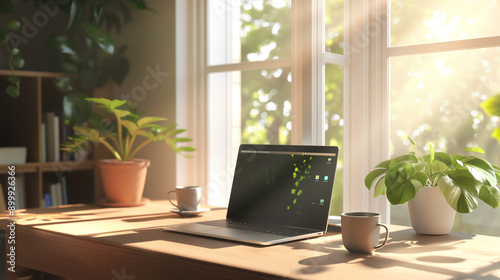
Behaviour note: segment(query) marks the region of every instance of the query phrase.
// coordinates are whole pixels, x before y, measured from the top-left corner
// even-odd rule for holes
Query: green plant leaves
[[[82,23],[82,26],[87,33],[100,48],[103,51],[107,54],[113,54],[115,49],[115,46],[113,41],[110,35],[97,27],[93,25],[89,24]]]
[[[496,128],[491,134],[492,137],[496,139],[497,139],[498,142],[500,142],[500,128]]]
[[[8,41],[8,37],[7,33],[6,33],[2,30],[0,30],[0,44],[6,44]]]
[[[53,82],[56,88],[63,93],[69,93],[74,91],[75,89],[74,81],[72,78],[68,77],[58,77],[54,79],[54,82]]]
[[[140,118],[137,122],[137,125],[142,128],[143,127],[148,124],[154,123],[160,121],[166,120],[165,118],[157,117],[142,117],[144,118]]]
[[[68,20],[66,28],[66,30],[69,30],[75,27],[76,23],[80,21],[78,20],[81,19],[82,13],[81,5],[80,3],[82,2],[75,0],[73,0],[70,7]]]
[[[483,201],[489,205],[494,208],[496,208],[500,206],[500,194],[498,189],[496,186],[492,186],[486,185],[483,184],[479,193],[479,198]]]
[[[478,181],[482,183],[486,183],[494,186],[497,184],[497,180],[495,170],[491,164],[485,160],[480,158],[469,156],[462,156],[454,154],[452,156],[454,162],[463,167],[467,168],[471,175]]]
[[[112,109],[112,111],[116,116],[116,117],[120,119],[131,114],[129,111],[117,109]]]
[[[19,21],[15,20],[11,20],[7,23],[7,27],[12,30],[19,30],[21,26],[21,23]]]
[[[83,122],[87,120],[90,116],[92,111],[91,103],[84,99],[88,97],[86,94],[79,92],[74,92],[68,94],[63,97],[63,101],[64,123],[67,126],[72,126]]]
[[[425,163],[418,163],[400,163],[388,169],[385,178],[385,184],[387,188],[386,194],[389,201],[393,204],[400,204],[405,203],[412,199],[416,194],[426,183],[427,177],[422,171],[425,167]]]
[[[134,8],[134,9],[138,10],[147,8],[146,7],[146,5],[144,0],[128,0],[128,1]]]
[[[77,51],[75,46],[73,42],[68,36],[62,35],[53,35],[55,36],[50,36],[47,42],[49,45],[57,51],[64,54],[71,55],[76,55]]]
[[[427,185],[439,187],[445,198],[452,208],[461,213],[469,213],[475,210],[478,206],[477,200],[480,199],[495,209],[500,206],[500,192],[497,185],[500,179],[500,167],[494,166],[484,159],[471,156],[451,155],[441,152],[435,152],[431,146],[430,154],[422,157],[418,151],[419,158],[413,152],[379,163],[365,178],[365,184],[368,189],[374,187],[374,197],[384,193],[392,204],[400,204],[411,200],[421,188]],[[482,149],[475,147],[469,147],[463,150],[470,152],[485,153]],[[409,138],[413,145],[414,140]]]
[[[118,58],[114,58],[110,61],[111,63],[110,68],[108,69],[110,77],[119,85],[122,84],[122,83],[130,69],[130,64],[128,60],[124,57],[116,57]]]
[[[476,198],[479,194],[479,189],[480,187],[472,176],[463,171],[463,169],[458,169],[451,172],[447,175],[441,175],[438,181],[438,185],[449,205],[455,210],[460,213],[469,213],[473,211],[477,208],[478,204]]]
[[[20,90],[18,86],[10,85],[6,87],[6,93],[10,96],[14,98],[17,98],[20,94]]]
[[[498,95],[496,95],[489,98],[481,104],[481,106],[487,114],[494,116],[500,116],[500,94]]]
[[[411,200],[422,187],[425,186],[427,179],[427,175],[422,172],[426,165],[426,163],[418,161],[414,154],[410,152],[410,154],[400,156],[393,159],[384,161],[378,164],[375,169],[368,174],[365,178],[365,185],[369,190],[375,183],[374,196],[376,197],[381,194],[386,194],[389,201],[393,204],[401,204]]]
[[[166,120],[165,118],[147,116],[141,117],[131,111],[131,106],[124,100],[111,100],[103,98],[84,98],[85,102],[91,101],[100,105],[99,107],[106,109],[106,113],[114,115],[114,123],[111,118],[98,118],[96,129],[75,126],[74,129],[79,135],[70,139],[63,147],[67,150],[73,150],[81,147],[84,143],[89,141],[101,143],[113,153],[118,160],[125,161],[132,159],[138,151],[151,142],[164,140],[167,145],[171,146],[173,150],[188,158],[183,152],[191,152],[196,150],[194,148],[186,146],[178,147],[176,143],[183,143],[192,141],[192,139],[187,137],[174,137],[186,129],[176,129],[176,124],[170,125],[165,127],[155,123]],[[145,139],[136,137],[142,135]],[[136,139],[142,139],[141,143]]]
[[[127,120],[122,120],[121,122],[124,127],[128,130],[131,135],[135,135],[136,133],[139,129],[138,125],[131,121]]]
[[[8,85],[6,89],[6,93],[13,98],[17,98],[20,94],[20,78],[17,76],[13,75],[8,77],[7,80],[10,84],[11,85]]]
[[[485,153],[483,149],[476,147],[468,147],[463,150],[465,151],[474,152],[478,153],[483,154]]]
[[[10,0],[2,0],[4,1],[0,1],[0,14],[4,14],[11,13],[14,11],[12,4]]]
[[[365,181],[365,186],[370,190],[373,185],[375,180],[387,171],[387,168],[376,168],[370,172],[365,178],[364,183]]]

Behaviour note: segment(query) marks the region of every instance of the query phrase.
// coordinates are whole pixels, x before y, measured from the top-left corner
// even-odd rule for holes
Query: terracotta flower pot
[[[423,187],[417,194],[408,204],[411,222],[414,229],[418,234],[437,235],[448,234],[452,229],[456,212],[448,203],[438,187]]]
[[[138,203],[141,201],[144,188],[147,170],[150,164],[150,160],[139,159],[135,159],[131,161],[123,162],[116,159],[99,160],[99,165],[104,189],[107,201],[113,203]]]

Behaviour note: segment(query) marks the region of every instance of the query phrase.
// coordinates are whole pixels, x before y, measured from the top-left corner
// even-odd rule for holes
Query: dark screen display
[[[243,220],[250,222],[269,224],[293,226],[297,227],[323,230],[329,211],[336,168],[338,151],[338,147],[301,146],[247,145],[242,145],[238,156],[231,194],[227,218]]]

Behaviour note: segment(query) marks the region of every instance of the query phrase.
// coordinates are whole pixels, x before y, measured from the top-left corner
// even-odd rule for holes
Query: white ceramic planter
[[[435,235],[439,235],[448,234],[452,229],[456,212],[447,202],[443,195],[438,187],[423,187],[420,191],[408,204],[411,221],[413,227],[416,232],[420,234]]]

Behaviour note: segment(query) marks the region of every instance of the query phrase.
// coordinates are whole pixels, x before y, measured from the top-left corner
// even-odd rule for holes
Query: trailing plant
[[[11,39],[12,35],[12,31],[20,29],[21,23],[17,20],[7,20],[3,17],[0,17],[0,45],[4,45],[8,58],[8,65],[9,69],[13,71],[14,69],[23,68],[25,63],[24,59],[20,55],[20,50],[16,47],[10,46],[9,43]],[[18,97],[20,93],[20,78],[16,75],[12,75],[7,78],[8,84],[5,90],[8,95],[14,98]],[[0,1],[0,15],[10,14],[14,11],[11,1],[5,1]]]
[[[432,144],[428,155],[422,156],[414,140],[408,137],[415,150],[406,154],[379,163],[365,178],[365,186],[369,189],[374,188],[374,196],[385,195],[391,204],[403,204],[413,199],[424,186],[439,188],[450,206],[459,213],[470,213],[478,207],[478,198],[494,208],[500,206],[500,195],[497,184],[500,179],[500,171],[499,167],[494,166],[484,159],[473,156],[466,156],[441,152],[435,152]],[[474,152],[484,154],[482,149],[475,147],[468,147],[463,151]]]
[[[125,56],[126,46],[117,46],[113,40],[111,34],[119,34],[123,26],[131,21],[132,17],[131,11],[148,9],[144,0],[72,0],[65,10],[68,16],[65,32],[61,34],[51,36],[48,43],[58,52],[62,59],[61,69],[68,75],[55,79],[55,86],[62,92],[66,94],[63,101],[65,125],[73,125],[83,122],[90,116],[91,108],[89,103],[84,101],[87,96],[83,92],[106,85],[110,79],[120,86],[128,73],[130,66],[129,61]]]
[[[119,34],[124,26],[132,20],[132,11],[143,10],[149,10],[144,0],[76,0],[64,1],[63,5],[57,1],[37,0],[25,0],[25,4],[31,2],[43,9],[43,5],[57,5],[58,13],[53,17],[62,17],[66,22],[64,30],[49,37],[47,43],[56,51],[60,58],[60,69],[67,75],[54,79],[55,87],[65,95],[63,100],[65,124],[69,126],[81,123],[87,120],[92,111],[91,104],[84,99],[88,96],[84,92],[106,85],[110,79],[117,84],[121,84],[128,73],[130,66],[125,54],[127,46],[117,46],[112,38],[112,34]],[[5,6],[5,12],[12,12],[12,5],[10,0],[3,0],[0,9]]]
[[[96,117],[94,127],[92,128],[80,126],[74,126],[73,128],[79,135],[67,138],[70,139],[63,144],[61,150],[72,152],[85,148],[88,142],[93,142],[103,144],[119,161],[130,161],[136,154],[139,151],[151,142],[163,141],[168,145],[176,152],[188,157],[184,152],[190,152],[196,149],[186,146],[179,147],[177,144],[181,142],[191,142],[192,138],[185,138],[177,137],[177,135],[185,131],[185,129],[177,129],[175,124],[168,126],[163,126],[157,123],[167,120],[164,118],[139,115],[134,113],[130,105],[125,100],[111,100],[103,98],[87,98],[87,100],[98,104],[98,108],[104,109],[104,116]]]

